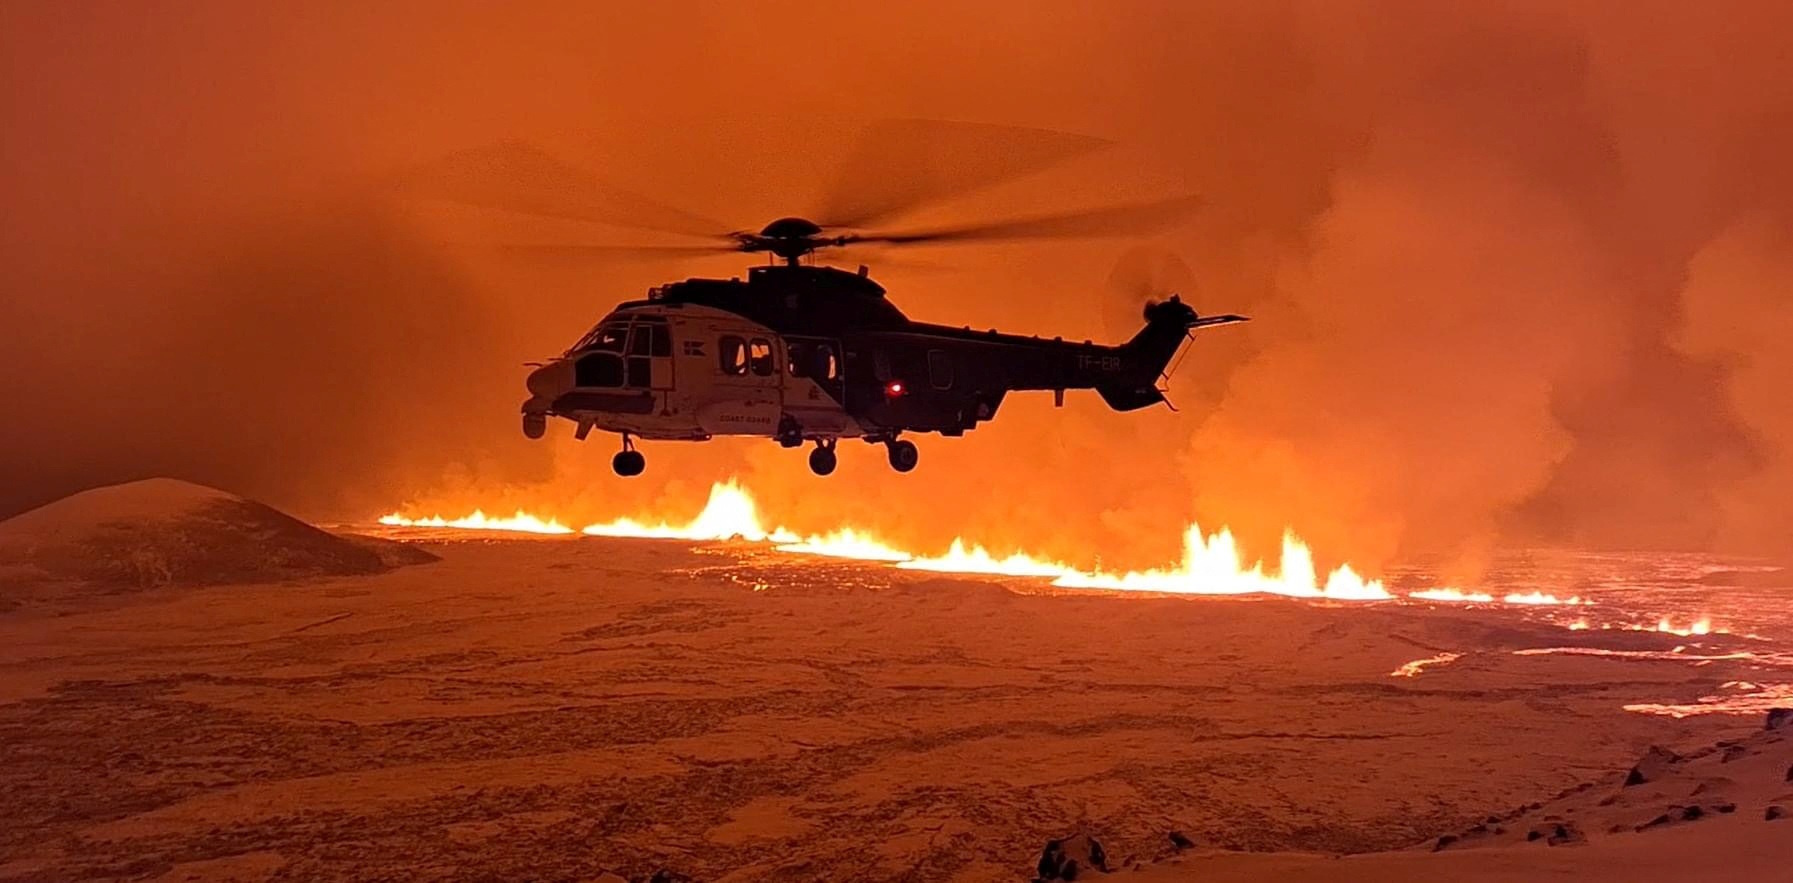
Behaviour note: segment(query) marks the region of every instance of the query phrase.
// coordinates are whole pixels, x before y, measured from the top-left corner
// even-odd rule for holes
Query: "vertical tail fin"
[[[1246,321],[1246,317],[1234,315],[1203,317],[1174,295],[1165,301],[1148,304],[1144,312],[1146,324],[1133,338],[1119,348],[1129,367],[1126,380],[1098,386],[1097,391],[1112,408],[1119,411],[1136,410],[1165,400],[1158,386],[1160,379],[1193,328]]]

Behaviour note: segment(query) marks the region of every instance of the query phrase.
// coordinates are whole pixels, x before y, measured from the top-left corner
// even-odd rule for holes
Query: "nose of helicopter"
[[[532,370],[526,380],[526,387],[534,399],[549,402],[572,389],[574,385],[574,369],[571,361],[560,359]]]

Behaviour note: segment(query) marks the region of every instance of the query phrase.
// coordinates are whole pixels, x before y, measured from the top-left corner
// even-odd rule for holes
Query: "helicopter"
[[[1142,327],[1130,339],[1111,345],[950,326],[911,319],[894,304],[863,263],[854,271],[815,263],[822,250],[1109,234],[1159,226],[1187,212],[1196,202],[1190,197],[955,227],[880,232],[866,229],[885,216],[913,207],[917,193],[879,200],[830,224],[784,216],[755,231],[714,232],[722,226],[606,186],[528,145],[508,143],[470,156],[479,173],[445,195],[460,202],[552,217],[616,223],[619,192],[636,226],[710,238],[704,245],[518,247],[522,250],[588,257],[640,252],[767,254],[768,264],[749,268],[745,278],[692,278],[651,287],[644,298],[620,303],[558,356],[530,365],[520,419],[525,437],[542,439],[552,418],[568,420],[581,442],[595,429],[621,436],[611,466],[620,477],[641,475],[647,464],[636,440],[698,442],[722,436],[763,437],[790,449],[812,444],[807,463],[819,477],[836,471],[838,441],[854,438],[885,446],[890,467],[907,474],[919,463],[919,449],[906,435],[933,433],[954,438],[993,418],[1010,392],[1051,391],[1060,407],[1067,390],[1093,390],[1115,411],[1131,411],[1166,402],[1161,384],[1173,359],[1198,329],[1247,321],[1243,315],[1202,315],[1175,294],[1145,302]],[[1087,147],[1085,142],[1032,158],[1035,168]],[[494,189],[483,182],[496,172],[511,185]],[[610,211],[591,211],[602,200]]]

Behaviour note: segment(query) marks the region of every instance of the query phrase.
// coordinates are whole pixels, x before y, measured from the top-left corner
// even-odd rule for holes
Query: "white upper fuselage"
[[[567,353],[529,375],[531,398],[521,406],[525,415],[561,416],[578,423],[582,433],[592,428],[650,439],[698,440],[723,435],[778,437],[795,427],[802,438],[857,437],[868,431],[843,408],[844,364],[839,340],[816,337],[787,337],[735,313],[695,303],[632,303],[613,312]]]

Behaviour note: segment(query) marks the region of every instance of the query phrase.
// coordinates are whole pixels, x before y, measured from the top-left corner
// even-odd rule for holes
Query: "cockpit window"
[[[578,352],[589,350],[618,353],[623,353],[628,326],[626,322],[605,322],[596,327],[572,347],[568,352]]]
[[[623,360],[617,355],[606,353],[590,353],[578,359],[575,365],[575,384],[579,387],[609,388],[622,386],[624,381],[624,369]]]
[[[628,347],[628,354],[632,356],[647,356],[651,354],[652,348],[652,333],[649,326],[642,324],[637,324],[631,332]]]

